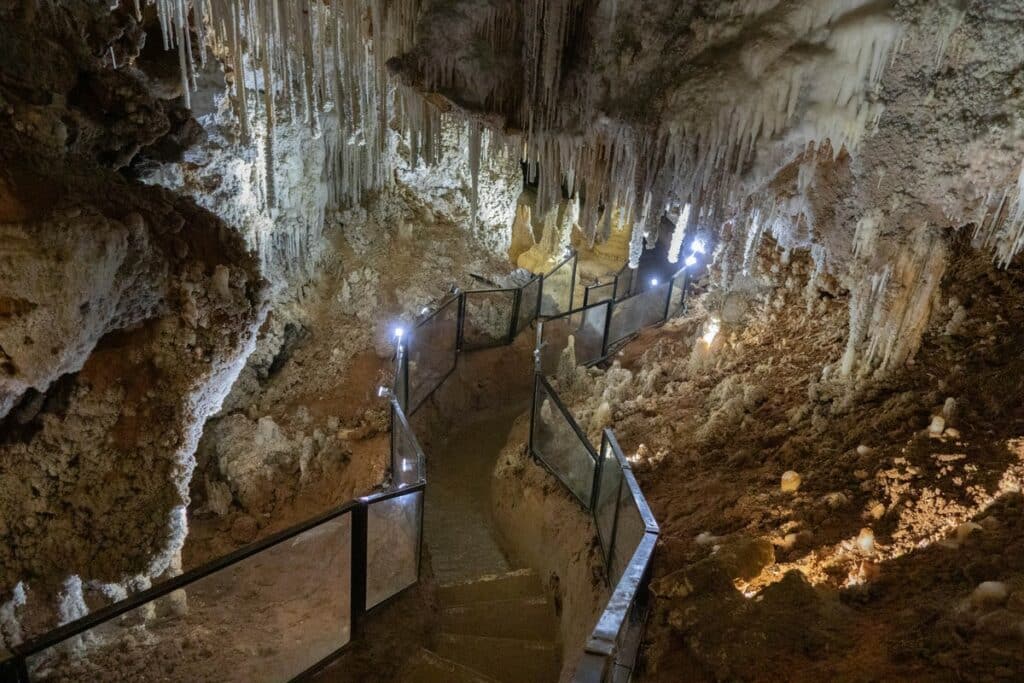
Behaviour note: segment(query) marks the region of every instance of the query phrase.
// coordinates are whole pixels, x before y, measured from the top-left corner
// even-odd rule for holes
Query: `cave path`
[[[517,406],[467,422],[451,433],[441,447],[428,460],[429,489],[426,497],[424,517],[424,540],[429,550],[435,577],[442,583],[471,579],[486,574],[500,574],[513,569],[500,543],[491,511],[491,477],[495,463],[506,442],[514,420],[529,407]]]

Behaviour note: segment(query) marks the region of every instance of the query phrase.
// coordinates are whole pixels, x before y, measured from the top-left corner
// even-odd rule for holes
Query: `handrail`
[[[164,597],[195,582],[334,519],[358,507],[359,501],[352,500],[317,516],[306,520],[270,536],[245,545],[228,554],[161,582],[150,588],[131,595],[124,599],[47,632],[16,647],[15,652],[23,658],[30,657],[83,633],[154,600]]]
[[[506,345],[511,343],[528,322],[540,319],[551,322],[607,304],[602,350],[605,358],[609,351],[608,331],[618,299],[572,309],[577,273],[576,253],[571,253],[546,275],[535,276],[518,288],[496,288],[466,292],[456,291],[414,327],[419,330],[436,319],[455,302],[458,308],[452,332],[454,355],[451,366],[410,410],[409,401],[414,394],[409,371],[409,338],[398,338],[394,384],[389,396],[392,482],[387,489],[358,498],[225,555],[44,634],[8,652],[0,651],[0,683],[30,683],[27,659],[127,613],[190,585],[346,514],[351,513],[350,588],[349,626],[353,634],[364,617],[408,588],[403,586],[371,608],[366,608],[367,574],[367,515],[372,505],[426,490],[425,455],[408,420],[454,372],[463,344],[466,296],[476,293],[514,292]],[[658,525],[611,430],[606,428],[600,457],[557,392],[540,372],[536,372],[532,402],[529,451],[546,466],[588,512],[595,514],[607,442],[622,477],[617,497],[613,530],[617,530],[622,502],[621,488],[624,484],[643,522],[643,536],[615,585],[610,599],[584,649],[574,680],[589,683],[608,681],[616,667],[623,668],[617,654],[625,651],[630,670],[637,652],[629,652],[620,642],[629,617],[644,599],[647,574],[659,530]],[[572,487],[535,452],[533,440],[539,388],[550,397],[593,463],[593,479],[589,504],[573,491]],[[550,317],[542,315],[544,286],[548,277],[567,265],[572,260],[569,288],[569,310]],[[399,432],[411,444],[416,460],[416,475],[410,484],[399,477]],[[299,674],[298,679],[320,669],[350,646],[354,639],[351,635],[337,650]],[[524,322],[522,315],[525,290],[537,285],[536,305]],[[672,277],[661,322],[668,318],[673,293],[682,270]],[[614,569],[612,554],[617,540],[613,532],[605,558],[609,581]],[[419,544],[422,553],[422,506],[419,512]],[[680,293],[684,299],[689,278],[685,276]],[[538,342],[543,342],[543,321],[538,329]]]
[[[0,683],[30,683],[32,676],[28,666],[29,659],[155,601],[191,587],[200,581],[342,517],[348,513],[351,517],[351,538],[348,556],[350,584],[340,589],[348,591],[350,610],[346,616],[350,634],[355,633],[364,618],[381,605],[366,607],[365,600],[368,577],[367,528],[367,515],[371,506],[398,497],[416,494],[426,489],[423,451],[398,401],[393,396],[390,401],[391,415],[405,429],[417,455],[418,465],[417,480],[410,484],[393,484],[384,489],[347,502],[262,539],[256,540],[222,556],[49,631],[0,654]],[[320,669],[347,649],[355,639],[350,635],[337,649],[299,673],[294,680],[299,680]],[[409,588],[412,584],[399,588],[388,597],[389,601]],[[395,422],[391,426],[393,461],[395,453]],[[421,544],[423,516],[420,508],[418,536]]]
[[[615,513],[611,535],[607,540],[599,535],[604,550],[603,557],[608,578],[612,582],[616,571],[615,551],[623,541],[618,536],[620,513],[623,508],[622,487],[628,492],[628,501],[634,505],[643,525],[642,536],[613,588],[613,592],[587,643],[573,678],[577,683],[602,683],[613,680],[624,680],[616,676],[616,669],[622,670],[627,681],[635,664],[643,623],[646,617],[646,592],[648,572],[660,528],[633,474],[631,465],[624,455],[612,430],[607,428],[603,430],[602,457],[597,460],[593,475],[593,486],[589,505],[573,489],[534,447],[534,424],[537,419],[537,388],[542,387],[568,421],[578,438],[592,455],[594,450],[586,436],[555,391],[541,373],[537,373],[531,414],[530,451],[594,518],[600,528],[598,503],[604,467],[617,466],[621,474],[620,484],[615,493]],[[610,466],[604,454],[606,444],[615,461]],[[629,621],[635,610],[636,628],[630,634]]]

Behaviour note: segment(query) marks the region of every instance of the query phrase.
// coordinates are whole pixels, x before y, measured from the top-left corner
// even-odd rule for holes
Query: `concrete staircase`
[[[432,650],[421,649],[401,680],[415,683],[556,683],[560,677],[561,649],[558,640],[559,624],[554,605],[545,593],[539,577],[531,570],[521,570],[439,586],[438,596],[441,607],[440,631]]]

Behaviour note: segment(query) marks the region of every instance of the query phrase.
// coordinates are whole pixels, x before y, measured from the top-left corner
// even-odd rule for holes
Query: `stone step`
[[[442,610],[441,623],[443,632],[455,634],[536,640],[557,640],[558,626],[553,605],[546,596],[470,603],[466,605],[447,607]]]
[[[440,655],[490,676],[502,683],[558,683],[560,672],[560,654],[558,646],[554,642],[445,633],[441,633],[436,650]]]
[[[401,679],[405,683],[499,683],[493,679],[478,671],[445,658],[432,651],[421,648],[411,664],[405,671]]]
[[[502,574],[487,575],[476,579],[451,583],[437,587],[437,594],[440,604],[446,607],[459,606],[479,602],[544,596],[544,591],[540,578],[533,569],[522,569]]]

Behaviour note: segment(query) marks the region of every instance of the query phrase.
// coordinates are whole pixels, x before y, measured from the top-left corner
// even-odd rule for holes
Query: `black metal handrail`
[[[246,560],[349,514],[351,519],[351,537],[348,557],[350,584],[347,588],[350,607],[348,617],[349,637],[341,646],[297,675],[296,680],[304,678],[327,665],[350,646],[361,629],[363,621],[384,602],[367,609],[365,601],[368,576],[367,531],[367,514],[370,506],[402,496],[414,495],[426,489],[423,452],[397,400],[393,396],[390,402],[392,421],[391,458],[395,460],[395,422],[407,432],[417,458],[417,478],[414,483],[394,485],[385,490],[350,501],[196,567],[29,640],[0,654],[0,682],[5,683],[29,683],[33,678],[28,666],[31,658],[113,621],[137,609],[195,585],[199,581],[236,566]],[[389,602],[411,586],[404,586],[387,598]],[[422,508],[419,515],[419,541],[422,546]],[[421,547],[416,550],[418,558],[422,551]],[[415,574],[419,575],[419,558]]]
[[[426,490],[425,455],[407,418],[422,406],[455,370],[463,345],[466,295],[509,292],[513,295],[506,345],[533,320],[545,318],[541,310],[546,279],[571,263],[569,286],[569,310],[547,318],[551,322],[584,312],[599,305],[607,305],[602,350],[606,356],[609,350],[608,331],[617,301],[607,301],[572,310],[577,273],[576,253],[571,253],[546,275],[536,276],[519,288],[502,288],[454,293],[414,327],[421,330],[457,305],[452,335],[452,362],[410,409],[409,401],[415,394],[409,369],[409,339],[398,338],[395,379],[390,399],[392,485],[387,489],[349,502],[188,571],[70,623],[58,627],[7,652],[0,651],[0,683],[30,683],[27,659],[194,583],[349,513],[351,517],[349,638],[344,644],[299,675],[296,680],[321,669],[351,645],[366,616],[410,587],[402,587],[370,608],[366,607],[368,574],[367,533],[369,508],[398,497],[420,494]],[[604,557],[610,583],[614,568],[612,554],[615,547],[623,485],[644,521],[644,536],[614,589],[611,599],[587,645],[575,678],[581,682],[604,681],[620,664],[617,653],[625,652],[619,642],[628,619],[644,595],[645,580],[658,531],[657,524],[611,431],[605,429],[600,457],[554,388],[540,372],[536,373],[532,404],[529,451],[567,488],[582,506],[595,515],[607,446],[614,453],[614,466],[621,470],[612,537],[600,541],[608,545]],[[589,501],[584,500],[561,475],[538,455],[533,440],[538,398],[541,388],[552,401],[588,456],[593,471]],[[415,459],[415,477],[408,483],[401,471],[399,449],[411,445]],[[423,538],[422,497],[420,501],[416,576],[419,576]],[[671,281],[661,322],[667,318],[680,271]],[[535,303],[523,294],[536,285],[537,291]],[[523,305],[533,305],[531,314],[523,317]],[[681,297],[685,299],[687,277],[681,284]],[[543,322],[538,332],[538,340],[543,336]],[[587,672],[600,671],[596,679]],[[613,284],[618,290],[620,273]]]

